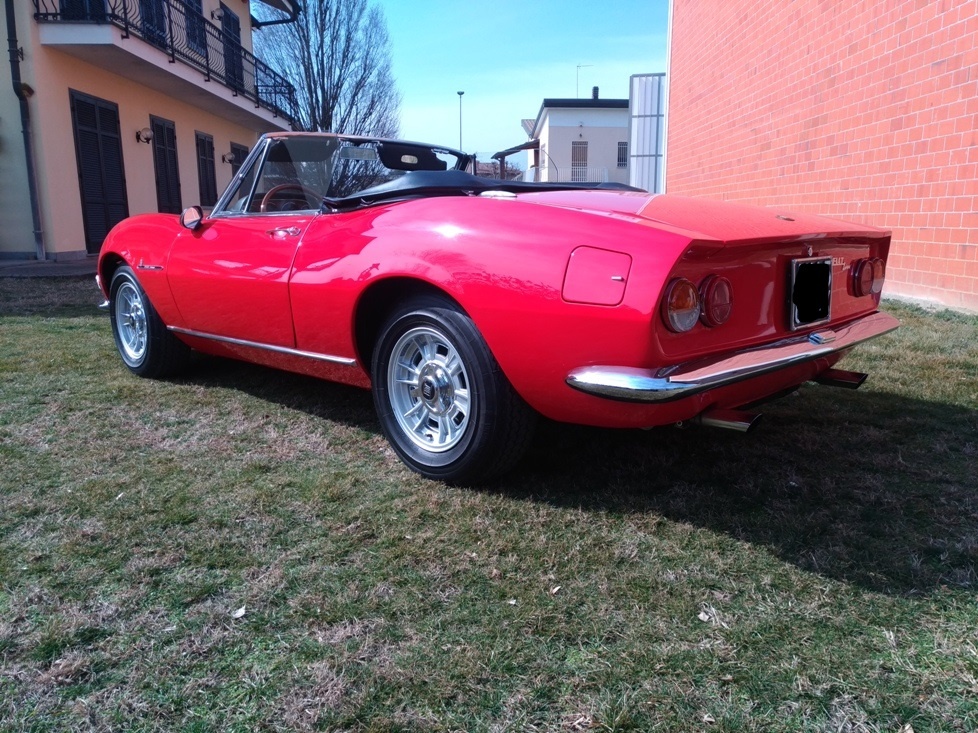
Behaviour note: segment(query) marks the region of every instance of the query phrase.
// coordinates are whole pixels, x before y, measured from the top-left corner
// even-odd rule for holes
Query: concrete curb
[[[33,260],[11,261],[0,261],[0,278],[95,278],[97,261],[95,257],[82,259],[66,261],[43,261]]]

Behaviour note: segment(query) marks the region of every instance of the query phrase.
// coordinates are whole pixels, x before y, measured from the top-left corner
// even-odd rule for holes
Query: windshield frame
[[[314,208],[277,211],[236,210],[229,205],[241,198],[237,195],[251,177],[250,190],[243,195],[251,203],[258,192],[260,180],[269,162],[269,151],[277,141],[299,138],[321,138],[325,145],[333,144],[336,149],[329,164],[330,179],[335,176],[336,154],[342,147],[372,145],[381,150],[385,145],[395,150],[416,148],[429,152],[434,156],[448,157],[444,171],[462,171],[470,164],[471,157],[463,152],[446,146],[392,139],[361,136],[338,135],[329,133],[266,133],[253,148],[210,212],[210,218],[231,218],[245,216],[277,216],[329,211],[325,192],[319,206]],[[381,163],[387,170],[399,176],[411,172],[410,167],[394,168]],[[360,191],[356,191],[342,199],[356,199]],[[369,186],[362,190],[368,191],[376,186]]]

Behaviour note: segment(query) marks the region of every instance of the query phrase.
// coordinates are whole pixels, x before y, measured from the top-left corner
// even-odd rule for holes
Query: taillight
[[[873,266],[873,280],[870,293],[875,295],[882,292],[884,281],[884,273],[885,265],[883,260],[879,258],[875,258],[872,260]]]
[[[677,278],[670,282],[667,288],[662,308],[662,317],[668,327],[674,332],[681,333],[691,330],[695,325],[701,314],[700,297],[696,287],[692,282],[684,278]]]
[[[710,276],[700,285],[700,294],[702,302],[700,319],[707,327],[715,327],[721,325],[727,321],[731,315],[733,302],[732,289],[730,282],[725,278],[717,276]]]
[[[857,260],[853,267],[853,292],[858,297],[878,294],[882,291],[884,280],[884,261],[879,258]]]

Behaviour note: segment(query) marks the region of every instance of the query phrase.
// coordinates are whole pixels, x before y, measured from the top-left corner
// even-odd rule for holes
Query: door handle
[[[283,227],[269,230],[265,233],[275,238],[283,238],[287,236],[298,236],[301,232],[301,228],[294,226],[290,227]]]

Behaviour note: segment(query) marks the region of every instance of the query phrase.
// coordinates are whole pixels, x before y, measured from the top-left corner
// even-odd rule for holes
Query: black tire
[[[372,358],[373,397],[381,427],[398,456],[414,471],[426,477],[454,484],[485,482],[512,468],[527,450],[536,422],[536,413],[515,393],[471,319],[447,300],[431,296],[413,298],[392,314],[381,331]]]
[[[169,376],[178,372],[188,364],[191,353],[191,349],[167,330],[129,266],[121,266],[114,272],[110,285],[110,318],[114,340],[123,362],[130,371],[142,377],[157,378]]]

